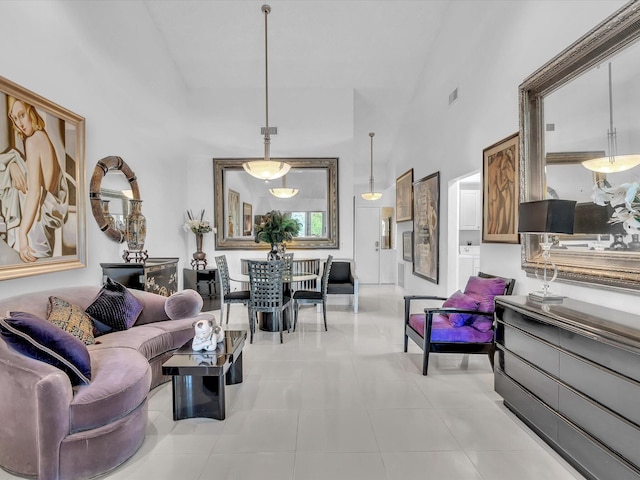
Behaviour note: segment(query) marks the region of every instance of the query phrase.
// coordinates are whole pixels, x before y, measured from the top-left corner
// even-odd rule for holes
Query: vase
[[[281,260],[286,250],[284,243],[280,243],[280,244],[273,243],[272,245],[271,243],[271,249],[268,253],[267,257],[268,261],[279,260]]]
[[[192,254],[193,259],[191,262],[192,268],[196,269],[202,269],[206,268],[207,262],[206,257],[206,253],[202,250],[203,240],[203,233],[196,233],[196,252]]]
[[[105,221],[110,228],[115,228],[115,221],[114,217],[110,214],[109,207],[109,200],[100,200],[100,203]]]
[[[639,251],[640,249],[640,234],[631,234],[632,239],[630,243],[629,241],[628,247],[630,250]]]
[[[126,219],[126,231],[125,229],[126,240],[129,251],[143,251],[146,237],[146,219],[141,212],[141,206],[142,200],[130,199],[130,212]]]

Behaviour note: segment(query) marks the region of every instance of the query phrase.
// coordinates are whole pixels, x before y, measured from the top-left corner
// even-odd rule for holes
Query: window
[[[299,237],[316,237],[321,238],[325,236],[326,226],[325,222],[326,218],[325,212],[319,211],[312,211],[310,212],[291,212],[292,217],[301,223],[302,227],[298,236]]]

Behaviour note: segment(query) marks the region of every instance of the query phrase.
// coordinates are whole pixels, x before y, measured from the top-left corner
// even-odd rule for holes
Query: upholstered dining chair
[[[249,316],[250,332],[250,343],[252,343],[255,330],[255,324],[257,321],[257,313],[259,312],[272,314],[277,323],[280,336],[280,342],[283,343],[283,334],[284,310],[289,308],[290,317],[293,312],[291,311],[292,303],[290,297],[285,296],[283,292],[283,285],[284,263],[283,259],[274,261],[249,261],[248,264],[250,283]]]
[[[247,290],[231,291],[230,284],[230,279],[227,261],[225,255],[215,257],[217,267],[220,286],[220,293],[222,297],[221,302],[221,312],[220,319],[221,325],[224,314],[224,310],[226,306],[226,324],[229,323],[230,304],[237,303],[248,305],[250,297],[250,292]]]
[[[411,295],[405,296],[404,341],[404,353],[408,351],[408,341],[410,337],[423,351],[422,374],[427,376],[429,357],[429,353],[487,354],[492,368],[494,364],[495,343],[494,338],[494,296],[512,294],[515,283],[514,279],[499,277],[480,272],[475,276],[470,277],[463,293],[459,290],[448,298],[433,296]],[[444,301],[441,307],[425,308],[423,313],[410,313],[411,302],[416,300],[435,300]]]
[[[330,274],[333,256],[329,255],[325,263],[324,269],[321,280],[320,291],[314,290],[296,290],[293,295],[294,318],[293,331],[295,332],[298,316],[299,304],[311,304],[316,305],[322,303],[323,316],[325,329],[327,332],[327,308],[326,304],[327,296],[328,279]]]

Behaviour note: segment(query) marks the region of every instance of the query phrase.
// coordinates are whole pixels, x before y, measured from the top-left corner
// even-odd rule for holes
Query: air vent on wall
[[[458,90],[456,87],[451,93],[449,96],[449,105],[450,105],[457,100],[458,96]]]
[[[553,123],[550,123],[546,124],[546,131],[551,132],[551,131],[555,131],[555,124]]]

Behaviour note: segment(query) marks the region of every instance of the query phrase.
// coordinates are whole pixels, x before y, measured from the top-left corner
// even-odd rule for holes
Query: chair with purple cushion
[[[411,338],[423,351],[422,374],[427,376],[429,353],[487,354],[492,367],[495,347],[493,325],[494,310],[495,306],[494,301],[495,296],[512,294],[515,283],[514,279],[499,277],[479,272],[477,276],[470,276],[464,292],[457,291],[448,298],[433,296],[411,295],[405,296],[405,317],[404,352],[408,351],[408,339]],[[442,307],[425,308],[423,313],[410,313],[411,303],[415,300],[444,300]]]

